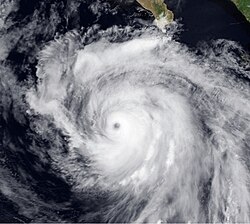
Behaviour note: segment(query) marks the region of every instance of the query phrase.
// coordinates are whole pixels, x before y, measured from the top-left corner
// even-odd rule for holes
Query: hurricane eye
[[[117,123],[117,122],[113,124],[113,129],[117,129],[116,130],[120,128],[121,124],[120,126],[120,123]]]

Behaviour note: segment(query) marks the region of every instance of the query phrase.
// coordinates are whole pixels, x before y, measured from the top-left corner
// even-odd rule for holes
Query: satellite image
[[[250,0],[13,0],[0,0],[0,223],[216,223],[250,223]]]

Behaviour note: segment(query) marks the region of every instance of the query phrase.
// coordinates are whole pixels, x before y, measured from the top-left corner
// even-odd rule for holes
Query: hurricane
[[[107,29],[101,29],[98,25],[91,26],[83,33],[75,29],[66,32],[45,43],[38,53],[35,71],[35,82],[32,78],[21,82],[16,79],[8,65],[3,64],[1,81],[3,116],[5,120],[13,118],[29,126],[30,130],[27,135],[25,129],[19,128],[30,144],[23,155],[35,170],[16,168],[15,172],[2,162],[8,159],[8,155],[1,158],[1,193],[13,202],[19,213],[29,221],[36,222],[63,222],[158,223],[196,222],[208,223],[250,222],[250,128],[250,115],[249,60],[248,53],[237,43],[231,40],[221,39],[201,43],[195,50],[177,40],[182,25],[177,21],[170,25],[164,33],[156,27],[151,26],[138,29],[131,26],[119,27],[115,25]],[[17,147],[8,140],[7,131],[2,136],[6,145],[18,154],[27,146]],[[35,179],[42,186],[34,187],[32,183]],[[46,197],[46,187],[53,189]],[[9,107],[13,111],[13,115],[8,114]],[[24,142],[19,136],[15,141]]]

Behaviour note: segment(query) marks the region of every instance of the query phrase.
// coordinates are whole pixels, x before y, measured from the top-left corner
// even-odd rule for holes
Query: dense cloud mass
[[[188,24],[181,25],[181,8],[184,2],[170,1],[170,6],[177,15],[177,20],[163,33],[151,24],[153,18],[133,1],[127,2],[89,1],[34,1],[24,10],[28,3],[24,1],[15,2],[6,0],[2,6],[0,47],[1,71],[0,80],[0,171],[0,222],[7,222],[171,222],[250,222],[250,148],[250,121],[249,56],[245,33],[250,26],[236,27],[243,32],[230,38],[217,33],[220,38],[194,40],[203,34],[188,33],[195,36],[192,41],[185,37],[185,28]]]

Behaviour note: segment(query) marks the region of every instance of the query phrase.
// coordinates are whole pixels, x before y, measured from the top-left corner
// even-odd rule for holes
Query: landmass
[[[166,3],[165,5],[164,0],[137,0],[138,3],[144,8],[150,11],[154,15],[157,26],[163,30],[165,26],[173,22],[174,16],[173,12],[168,9]]]
[[[174,17],[174,16],[173,12],[168,9],[166,3],[165,5],[164,0],[136,0],[142,7],[150,11],[154,16],[156,20],[156,24],[161,28],[162,28],[173,21]],[[250,0],[232,0],[233,2],[241,13],[245,16],[248,21],[250,22]]]
[[[246,18],[250,23],[250,1],[248,0],[232,0],[239,10]]]

